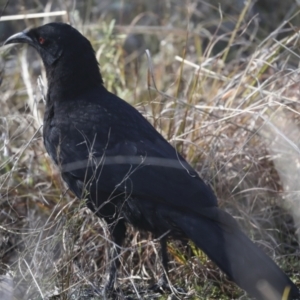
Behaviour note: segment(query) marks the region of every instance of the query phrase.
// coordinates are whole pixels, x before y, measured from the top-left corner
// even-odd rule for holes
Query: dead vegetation
[[[136,12],[137,19],[128,26],[122,25],[118,17],[115,25],[109,10],[97,15],[90,0],[84,15],[72,12],[68,17],[92,42],[99,60],[106,87],[138,108],[144,115],[187,159],[213,188],[217,195],[221,206],[235,216],[246,233],[271,256],[300,287],[299,246],[300,118],[298,54],[298,32],[295,28],[298,15],[296,8],[283,23],[278,22],[276,29],[261,39],[255,15],[251,15],[251,0],[233,17],[223,12],[221,8],[205,5],[200,8],[211,13],[209,20],[202,15],[198,24],[193,20],[192,7],[174,2],[172,8],[179,13],[171,17],[166,3],[160,22],[140,25],[141,11]],[[39,74],[46,85],[45,75],[37,56],[30,50],[1,48],[1,73],[0,150],[0,238],[0,291],[1,299],[102,299],[98,294],[107,264],[107,249],[110,243],[105,224],[84,207],[84,202],[74,198],[64,185],[44,150],[41,134],[43,103],[41,89],[36,81]],[[190,244],[170,240],[168,247],[171,260],[169,277],[172,284],[183,289],[173,290],[179,299],[247,299],[200,251]],[[121,299],[173,299],[147,289],[158,280],[162,271],[158,255],[158,244],[145,233],[138,233],[130,228],[122,256],[122,264],[119,274],[119,291]],[[158,44],[157,49],[147,53],[138,49],[125,56],[122,45],[129,28],[133,34],[143,34],[142,49]],[[34,19],[26,24],[39,25],[44,19]],[[222,30],[228,19],[235,25]],[[211,32],[207,29],[212,23],[215,29]]]

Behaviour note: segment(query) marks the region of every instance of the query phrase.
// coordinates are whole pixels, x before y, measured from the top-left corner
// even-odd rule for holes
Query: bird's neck
[[[82,94],[89,90],[99,86],[103,86],[103,81],[100,72],[99,67],[95,58],[91,57],[90,59],[82,60],[74,60],[66,61],[65,59],[63,64],[59,64],[53,67],[46,69],[48,84],[48,98],[52,99],[55,98],[54,101],[60,101],[69,100]]]

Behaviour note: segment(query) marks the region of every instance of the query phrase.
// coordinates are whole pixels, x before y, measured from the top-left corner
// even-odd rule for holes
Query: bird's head
[[[91,44],[83,35],[70,25],[63,23],[48,23],[48,24],[35,28],[18,33],[15,34],[8,38],[4,43],[4,45],[8,44],[17,43],[25,43],[30,45],[36,49],[40,55],[45,65],[46,66],[50,66],[56,62],[66,51],[79,52],[80,49],[88,50],[92,50]]]
[[[48,81],[54,80],[57,87],[61,81],[62,89],[68,88],[68,81],[73,87],[74,93],[79,90],[83,90],[91,87],[100,85],[103,83],[94,51],[88,39],[84,37],[81,33],[71,26],[64,23],[48,23],[48,24],[35,28],[30,29],[13,35],[4,42],[4,45],[16,43],[25,43],[35,48],[40,55],[46,68]]]

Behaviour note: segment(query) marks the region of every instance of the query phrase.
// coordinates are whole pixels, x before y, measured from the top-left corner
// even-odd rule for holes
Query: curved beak
[[[25,43],[32,44],[33,42],[33,40],[28,36],[26,31],[18,33],[17,33],[8,38],[3,44],[4,45],[15,43]]]

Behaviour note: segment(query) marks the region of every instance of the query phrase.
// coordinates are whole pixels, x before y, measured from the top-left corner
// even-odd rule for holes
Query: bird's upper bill
[[[7,39],[6,40],[3,44],[4,45],[16,43],[25,43],[32,44],[33,42],[33,41],[27,34],[28,31],[23,31],[25,32],[20,32],[13,35]]]

